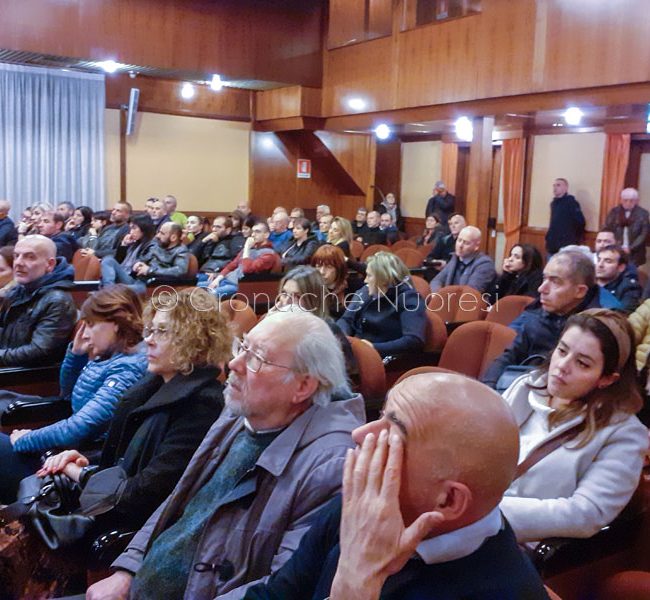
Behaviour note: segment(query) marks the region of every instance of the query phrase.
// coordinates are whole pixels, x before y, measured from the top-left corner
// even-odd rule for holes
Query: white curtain
[[[10,200],[12,204],[11,216],[16,220],[25,207],[43,202],[55,205],[63,201],[71,201],[75,206],[86,205],[94,209],[104,209],[104,126],[105,92],[104,76],[51,69],[27,67],[0,63],[0,198]]]

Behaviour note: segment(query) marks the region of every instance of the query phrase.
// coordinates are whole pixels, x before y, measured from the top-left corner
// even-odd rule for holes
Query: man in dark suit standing
[[[646,238],[650,229],[649,212],[639,206],[639,192],[633,188],[626,188],[621,193],[620,204],[609,211],[606,220],[606,227],[611,228],[614,232],[617,241],[629,255],[629,261],[638,266],[646,264]]]
[[[425,213],[425,218],[431,215],[437,216],[440,222],[446,225],[455,208],[455,196],[448,192],[446,185],[443,181],[437,181],[433,190],[433,196],[428,200]]]
[[[579,245],[584,234],[585,220],[580,205],[573,195],[568,194],[568,181],[563,178],[558,178],[553,183],[553,199],[551,203],[551,215],[549,227],[546,236],[546,248],[549,255],[555,254],[563,247],[569,245]]]

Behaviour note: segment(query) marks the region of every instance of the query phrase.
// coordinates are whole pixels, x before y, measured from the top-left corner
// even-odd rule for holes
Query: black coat
[[[623,240],[625,227],[628,227],[628,237],[631,262],[639,266],[645,264],[646,260],[646,238],[650,230],[649,212],[637,205],[631,210],[628,218],[625,217],[625,211],[621,205],[615,207],[608,213],[605,225],[613,229],[618,242],[622,244]]]
[[[436,244],[425,259],[426,262],[430,262],[434,260],[442,260],[449,262],[455,250],[456,238],[450,233],[439,238]]]
[[[72,259],[74,254],[79,247],[73,234],[63,231],[53,236],[51,239],[55,243],[57,251],[57,255],[65,258],[68,263],[72,263]]]
[[[299,246],[295,241],[282,253],[282,265],[288,269],[298,265],[309,264],[312,256],[316,251],[320,245],[316,238],[311,236]]]
[[[564,195],[553,199],[551,203],[551,214],[549,227],[546,236],[546,247],[548,252],[552,254],[557,253],[563,246],[580,244],[584,233],[585,223],[585,219],[580,206],[574,196],[565,193]]]
[[[8,217],[4,217],[0,222],[0,247],[6,246],[10,246],[15,245],[18,239],[18,233],[13,221]]]
[[[31,367],[56,364],[62,360],[77,319],[77,309],[69,292],[73,287],[74,270],[63,258],[58,258],[54,270],[27,285],[18,285],[9,292],[3,301],[0,313],[0,367],[9,366]]]
[[[372,228],[366,227],[365,231],[361,232],[360,235],[362,239],[365,246],[376,245],[376,244],[385,245],[387,242],[387,235],[386,231],[382,230],[378,227]]]
[[[641,286],[636,276],[626,269],[613,281],[603,286],[608,290],[617,298],[621,304],[623,311],[629,314],[635,311],[641,302],[643,291]]]
[[[493,303],[506,296],[512,295],[529,296],[534,298],[538,297],[538,289],[542,282],[543,276],[542,270],[535,270],[524,273],[515,274],[504,271],[497,279],[491,294],[491,302]]]
[[[229,235],[221,239],[217,242],[208,242],[203,248],[200,261],[201,265],[200,272],[218,272],[237,256],[244,246],[245,242],[245,238],[240,234],[235,235]]]
[[[99,467],[103,469],[119,465],[124,472],[123,490],[116,506],[109,512],[102,515],[100,527],[117,526],[139,528],[171,492],[207,432],[219,415],[223,407],[223,386],[216,380],[220,370],[215,367],[196,368],[190,375],[178,374],[165,385],[161,377],[150,373],[125,393],[117,406],[102,452]]]

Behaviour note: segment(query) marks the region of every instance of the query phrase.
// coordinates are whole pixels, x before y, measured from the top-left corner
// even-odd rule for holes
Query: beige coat
[[[645,301],[638,307],[636,311],[629,316],[629,321],[634,329],[636,341],[636,364],[639,371],[645,366],[647,357],[650,350],[650,299]]]

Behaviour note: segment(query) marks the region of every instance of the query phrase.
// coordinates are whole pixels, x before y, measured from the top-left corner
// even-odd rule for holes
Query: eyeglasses
[[[147,338],[151,336],[155,339],[161,340],[166,338],[170,336],[171,331],[165,328],[160,328],[144,326],[143,331],[143,338]]]
[[[245,352],[245,363],[248,370],[253,373],[258,373],[264,364],[286,369],[291,370],[292,368],[288,366],[275,363],[264,358],[254,351],[250,347],[245,340],[241,341],[236,337],[233,342],[232,351],[233,357],[236,358]]]

